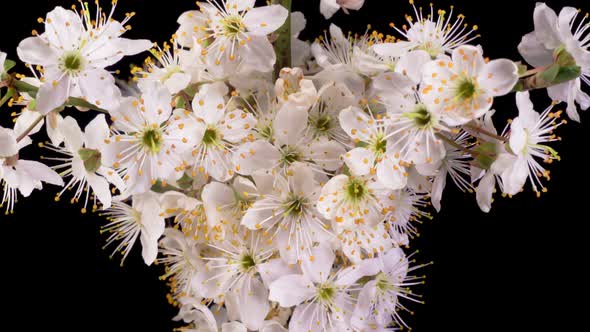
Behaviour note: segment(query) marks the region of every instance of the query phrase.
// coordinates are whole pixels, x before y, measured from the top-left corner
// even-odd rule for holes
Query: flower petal
[[[270,5],[272,6],[257,7],[248,11],[244,17],[244,23],[247,27],[248,33],[258,36],[265,36],[279,29],[285,22],[290,12],[284,7],[280,5]]]
[[[302,275],[286,275],[274,281],[269,288],[269,300],[271,301],[278,302],[281,307],[288,308],[299,304],[313,297],[315,292],[315,288],[311,281],[306,278]]]

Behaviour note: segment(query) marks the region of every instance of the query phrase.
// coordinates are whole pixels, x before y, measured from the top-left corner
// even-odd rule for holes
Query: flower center
[[[207,128],[203,136],[203,137],[202,141],[204,145],[214,145],[219,142],[220,135],[216,128],[210,127],[208,128]]]
[[[178,66],[171,66],[166,70],[166,74],[162,77],[160,81],[162,82],[166,82],[168,80],[174,75],[178,73],[182,73],[183,72],[181,68]]]
[[[239,263],[242,270],[247,271],[256,266],[256,264],[255,260],[253,256],[249,254],[246,254],[242,256]]]
[[[430,56],[432,59],[436,59],[437,56],[442,53],[441,49],[435,45],[432,41],[427,41],[415,49],[420,50],[427,52]]]
[[[319,300],[323,303],[331,303],[333,298],[336,294],[336,290],[334,286],[330,284],[323,284],[317,287],[317,296]]]
[[[383,155],[386,151],[387,144],[387,140],[381,135],[378,135],[373,141],[371,145],[373,150],[377,156],[379,156]]]
[[[472,79],[468,78],[463,78],[459,80],[459,81],[456,87],[455,97],[460,101],[472,100],[470,99],[474,98],[477,94],[477,85]]]
[[[282,152],[282,156],[280,161],[282,165],[287,166],[288,166],[297,161],[300,161],[301,159],[300,153],[294,148],[292,147],[286,147]]]
[[[159,128],[151,128],[144,131],[141,137],[141,142],[146,150],[153,154],[156,154],[160,152],[162,143],[162,136],[161,132]]]
[[[61,59],[61,69],[66,72],[70,74],[76,74],[80,72],[83,68],[83,59],[82,54],[78,51],[71,51],[64,54]]]
[[[273,135],[273,130],[272,125],[267,125],[263,127],[261,127],[258,131],[258,132],[261,138],[268,141],[272,141]]]
[[[346,187],[346,192],[349,200],[353,202],[357,202],[363,199],[367,193],[368,192],[368,188],[367,188],[365,183],[362,181],[358,179],[350,179],[349,182]]]
[[[299,216],[303,211],[304,207],[306,203],[306,199],[302,197],[296,196],[292,194],[288,198],[283,205],[285,210],[284,214],[287,216]]]
[[[233,15],[234,16],[229,16],[221,20],[223,31],[226,37],[234,38],[238,36],[240,32],[245,32],[245,27],[241,16]]]
[[[432,124],[433,120],[431,115],[428,110],[424,104],[417,104],[413,112],[409,112],[402,114],[406,117],[414,121],[415,125],[420,128],[428,127]]]
[[[327,115],[325,115],[317,118],[313,124],[318,133],[323,134],[327,133],[331,128],[332,127],[331,122],[331,117]]]
[[[382,272],[380,272],[376,277],[376,288],[383,292],[389,291],[395,288],[395,286],[390,283],[386,275]]]

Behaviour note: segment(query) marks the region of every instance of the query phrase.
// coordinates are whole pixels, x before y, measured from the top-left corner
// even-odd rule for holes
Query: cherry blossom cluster
[[[68,10],[58,6],[39,21],[44,31],[22,41],[16,50],[30,75],[11,72],[16,63],[1,55],[3,97],[0,103],[15,107],[13,128],[0,127],[0,201],[7,214],[12,213],[19,197],[27,197],[47,184],[57,188],[55,200],[67,199],[85,212],[96,212],[105,217],[106,246],[124,262],[133,247],[140,246],[144,263],[163,265],[170,292],[167,299],[180,310],[176,319],[185,331],[394,331],[408,327],[403,316],[423,300],[414,287],[424,283],[423,267],[409,250],[422,222],[440,210],[444,191],[449,183],[475,198],[482,211],[489,212],[496,192],[511,196],[528,189],[541,196],[551,175],[547,166],[560,158],[552,144],[559,139],[554,130],[566,122],[558,105],[566,102],[566,115],[579,122],[578,109],[590,108],[590,98],[581,88],[590,83],[590,23],[570,6],[557,13],[542,3],[534,9],[534,32],[524,36],[518,49],[529,66],[506,59],[488,59],[478,42],[477,26],[466,25],[464,16],[453,11],[416,8],[401,28],[392,23],[392,36],[369,30],[363,34],[344,33],[336,24],[312,43],[298,39],[306,24],[303,14],[290,11],[291,0],[282,0],[257,8],[254,0],[210,0],[179,16],[179,30],[164,44],[123,38],[134,12],[118,21],[114,2],[108,11],[81,3]],[[117,80],[110,68],[124,57],[149,52],[145,61],[132,68],[129,81]],[[328,19],[339,10],[360,10],[364,1],[322,0],[320,10]],[[546,88],[553,102],[539,108],[531,102],[528,90]],[[36,141],[42,151],[41,162],[21,159],[18,153]],[[493,110],[494,99],[501,97],[516,100],[512,109]],[[515,115],[502,130],[495,129],[494,113]],[[81,111],[94,115],[89,123],[78,119]]]

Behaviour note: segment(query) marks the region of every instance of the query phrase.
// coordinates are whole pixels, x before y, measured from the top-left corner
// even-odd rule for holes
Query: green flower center
[[[284,206],[285,212],[283,213],[287,216],[299,216],[303,211],[304,207],[306,203],[306,199],[302,197],[299,197],[294,195],[290,195],[290,197],[285,201]]]
[[[476,83],[472,80],[468,78],[463,78],[459,80],[459,81],[456,87],[455,97],[460,101],[472,100],[470,99],[474,98],[477,94],[477,87]]]
[[[71,51],[64,54],[64,55],[61,59],[61,66],[63,70],[67,72],[72,74],[79,73],[83,68],[83,59],[82,54],[78,51]]]
[[[255,260],[253,256],[249,254],[246,254],[241,258],[239,263],[241,268],[245,271],[246,271],[256,266],[256,264]]]
[[[424,128],[430,126],[432,123],[432,119],[431,115],[428,110],[424,104],[418,104],[415,109],[411,112],[404,113],[404,116],[414,121],[415,125],[420,128]]]
[[[336,293],[336,290],[334,286],[329,284],[324,284],[317,287],[317,295],[320,301],[324,303],[331,303]]]
[[[326,115],[318,117],[314,122],[313,125],[317,131],[318,133],[323,134],[327,133],[332,127],[331,123],[332,121],[331,117],[327,115]]]
[[[272,142],[273,134],[273,129],[271,125],[267,125],[263,127],[261,127],[258,131],[258,132],[261,138],[270,142],[271,140]]]
[[[435,44],[430,41],[428,41],[421,45],[416,48],[417,50],[421,50],[427,52],[433,60],[437,58],[438,55],[442,53],[441,49],[435,45]]]
[[[203,136],[202,143],[205,145],[214,145],[219,142],[220,136],[218,132],[217,129],[213,128],[209,127],[211,128],[207,128]]]
[[[223,19],[221,22],[224,33],[226,37],[237,37],[239,33],[245,31],[245,27],[243,23],[243,20],[241,16],[233,15],[235,16],[229,16]]]
[[[364,198],[368,191],[366,184],[362,181],[358,179],[350,179],[349,182],[346,187],[346,192],[349,200],[353,202],[357,202],[363,199]]]
[[[174,75],[178,73],[182,73],[182,69],[178,66],[173,66],[169,68],[168,68],[165,75],[160,80],[162,83],[167,81],[168,80]]]
[[[300,154],[295,148],[291,147],[286,147],[282,152],[282,156],[280,161],[283,166],[288,166],[297,161],[300,161],[301,157]]]
[[[160,152],[162,143],[162,134],[159,128],[151,128],[144,131],[141,137],[141,142],[143,145],[144,149],[153,154],[156,154]]]
[[[391,284],[388,280],[387,276],[382,272],[376,276],[376,288],[384,292],[389,291],[395,288],[395,286]]]
[[[387,140],[381,135],[380,135],[373,141],[371,145],[373,150],[377,156],[383,155],[386,151],[387,145]]]

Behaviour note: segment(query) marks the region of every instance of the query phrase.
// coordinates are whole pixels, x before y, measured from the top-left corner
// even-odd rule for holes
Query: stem
[[[26,130],[17,137],[17,142],[19,142],[27,136],[39,123],[43,120],[45,116],[41,115],[26,129]]]
[[[496,139],[500,141],[506,142],[509,140],[506,138],[490,132],[482,128],[482,127],[471,124],[465,124],[464,126],[475,131],[492,138]]]
[[[9,88],[5,95],[0,101],[0,107],[2,106],[15,95],[15,92],[13,88]]]
[[[283,6],[288,10],[289,14],[283,26],[277,31],[278,37],[274,44],[275,54],[276,52],[277,60],[275,66],[274,76],[275,80],[279,77],[280,72],[283,68],[292,66],[291,61],[291,40],[292,36],[291,29],[291,20],[292,0],[273,0],[273,4],[278,4]]]

